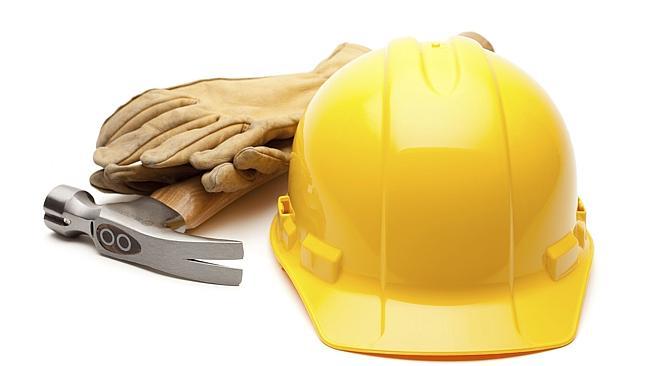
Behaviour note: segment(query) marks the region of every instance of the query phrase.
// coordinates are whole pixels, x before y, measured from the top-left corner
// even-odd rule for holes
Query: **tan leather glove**
[[[370,49],[352,44],[342,44],[312,71],[307,73],[244,79],[215,79],[200,81],[171,88],[150,90],[134,98],[115,112],[102,126],[93,160],[105,169],[91,176],[91,183],[101,189],[125,193],[146,192],[160,185],[169,184],[205,170],[212,170],[203,176],[202,182],[209,192],[234,191],[253,185],[258,174],[273,174],[287,169],[290,155],[290,140],[308,103],[323,82],[343,65]],[[281,140],[278,146],[263,146],[273,140]]]
[[[481,46],[483,48],[490,51],[495,52],[493,45],[484,37],[480,34],[475,32],[470,31],[466,32],[463,32],[458,35],[463,36],[474,40],[478,42]]]
[[[175,167],[163,168],[148,168],[141,165],[139,161],[129,165],[108,164],[104,169],[97,171],[90,176],[90,183],[96,188],[103,192],[114,193],[148,195],[161,188],[167,185],[179,182],[202,173],[189,165],[183,165]]]

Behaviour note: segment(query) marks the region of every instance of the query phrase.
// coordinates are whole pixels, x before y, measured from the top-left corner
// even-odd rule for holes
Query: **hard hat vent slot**
[[[285,195],[278,198],[278,216],[279,222],[277,234],[281,240],[285,249],[290,250],[295,242],[297,242],[298,233],[296,225],[294,221],[294,213],[289,196]]]
[[[586,210],[583,201],[578,197],[578,201],[576,213],[576,224],[573,231],[575,235],[579,242],[580,245],[584,250],[588,243],[586,224]]]
[[[293,209],[290,201],[288,196],[284,196],[279,199],[280,206],[280,214],[284,215],[291,214],[293,213]]]

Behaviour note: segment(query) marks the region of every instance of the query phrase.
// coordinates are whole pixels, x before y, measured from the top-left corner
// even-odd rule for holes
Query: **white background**
[[[240,287],[219,287],[167,277],[97,255],[90,243],[60,240],[42,224],[42,200],[51,188],[62,182],[90,190],[101,203],[108,197],[90,188],[86,178],[95,169],[91,158],[100,124],[118,106],[145,89],[169,86],[201,78],[268,75],[309,70],[339,43],[347,40],[377,49],[396,37],[413,36],[421,40],[442,40],[460,31],[478,30],[494,43],[497,52],[522,67],[548,91],[564,116],[576,153],[579,192],[588,207],[588,224],[595,240],[595,258],[577,339],[567,347],[531,355],[482,362],[486,364],[593,364],[603,361],[640,363],[646,356],[648,340],[649,220],[648,178],[650,149],[649,11],[639,2],[616,1],[609,5],[572,2],[487,2],[442,4],[401,0],[389,5],[351,1],[289,4],[278,0],[255,3],[238,2],[108,2],[103,5],[62,1],[10,1],[0,4],[0,74],[2,221],[4,226],[0,271],[0,364],[122,365],[127,364],[233,364],[279,362],[290,364],[404,364],[415,362],[335,351],[320,343],[296,294],[274,259],[266,236],[277,196],[287,190],[283,178],[235,203],[196,232],[203,235],[238,238],[245,242],[244,281]]]

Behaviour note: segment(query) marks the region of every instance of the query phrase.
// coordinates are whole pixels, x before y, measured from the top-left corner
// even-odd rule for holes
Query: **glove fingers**
[[[188,131],[205,127],[213,124],[220,118],[213,114],[209,114],[193,119],[191,119],[194,115],[188,116],[191,120],[182,123],[178,126],[173,128],[158,135],[153,138],[140,147],[127,158],[123,163],[129,164],[140,160],[142,163],[142,156],[149,151],[158,149],[168,141]],[[189,157],[182,159],[180,156],[178,159],[170,160],[165,165],[155,166],[158,167],[169,167],[187,164]],[[154,167],[148,164],[144,164],[145,166]],[[173,151],[164,150],[166,151],[173,154]],[[199,111],[197,115],[202,114]]]
[[[165,133],[177,127],[206,116],[206,112],[199,108],[192,106],[187,106],[172,110],[154,118],[146,123],[136,130],[125,134],[119,137],[106,146],[96,149],[93,158],[96,164],[103,166],[110,164],[118,164],[123,165],[132,163],[139,160],[139,156],[144,150],[153,148],[163,142],[168,137]]]
[[[108,179],[114,182],[125,182],[129,183],[136,182],[156,182],[170,184],[195,176],[202,173],[189,165],[184,165],[157,169],[145,167],[138,163],[134,163],[126,166],[113,164],[108,165],[104,170],[104,176]]]
[[[179,97],[177,98],[155,104],[143,110],[124,123],[106,143],[109,144],[116,139],[123,135],[139,128],[144,124],[166,113],[179,108],[191,105],[196,104],[196,100],[192,98]]]
[[[494,49],[493,45],[484,37],[480,34],[475,32],[463,32],[458,35],[470,38],[478,42],[482,47],[483,48],[490,51],[495,52]]]
[[[133,118],[150,109],[159,109],[168,102],[178,99],[187,99],[177,93],[161,89],[152,89],[141,94],[133,98],[125,104],[118,108],[102,125],[97,141],[97,147],[105,146],[108,142],[133,129],[132,127],[124,128],[125,125],[130,122]]]
[[[254,170],[237,170],[232,163],[223,163],[203,175],[201,181],[204,187],[207,192],[235,192],[246,188],[253,184],[259,173]]]
[[[224,141],[242,132],[250,124],[241,119],[221,118],[215,122],[204,126],[192,129],[169,138],[157,147],[146,151],[139,158],[145,166],[158,168],[188,163],[191,155],[197,152],[211,149],[220,144]]]
[[[243,149],[234,156],[233,163],[236,168],[240,170],[244,170],[253,169],[264,174],[272,174],[276,172],[288,170],[291,153],[291,149],[289,145],[288,151],[265,146],[257,146],[255,147],[247,147]]]
[[[190,158],[190,162],[195,168],[203,170],[211,169],[223,163],[231,161],[236,153],[247,147],[262,145],[273,139],[284,139],[293,137],[299,120],[299,116],[286,117],[288,118],[262,121],[252,123],[249,129],[242,133],[233,136],[211,150],[196,152]]]
[[[91,175],[89,180],[91,185],[102,192],[109,193],[135,194],[140,195],[148,195],[152,193],[156,190],[166,185],[165,183],[155,182],[118,182],[112,181],[106,177],[103,170],[99,170]]]
[[[365,46],[349,43],[343,43],[336,47],[336,48],[330,56],[317,65],[314,71],[328,77],[338,70],[344,65],[363,54],[368,52],[371,50]]]

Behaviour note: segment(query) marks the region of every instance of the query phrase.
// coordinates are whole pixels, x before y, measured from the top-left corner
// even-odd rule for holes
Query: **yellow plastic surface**
[[[411,39],[394,40],[387,49],[370,52],[340,70],[324,84],[311,102],[295,136],[289,178],[289,194],[279,199],[279,211],[271,230],[272,249],[300,295],[322,341],[336,349],[383,354],[448,356],[520,353],[558,347],[569,343],[575,336],[594,247],[585,225],[584,205],[578,203],[572,148],[561,118],[546,94],[522,71],[468,38],[456,37],[445,43],[419,43]]]

